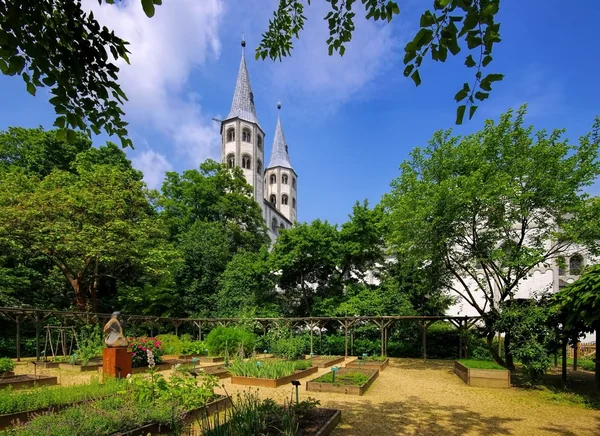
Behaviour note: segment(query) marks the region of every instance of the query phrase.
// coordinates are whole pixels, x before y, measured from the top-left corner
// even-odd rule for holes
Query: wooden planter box
[[[65,370],[79,372],[97,371],[103,367],[101,360],[100,362],[88,363],[87,365],[75,364],[63,363],[59,363],[59,368]]]
[[[13,377],[15,375],[13,371],[7,371],[5,372],[1,372],[0,375],[0,379],[4,378]]]
[[[155,369],[158,371],[162,371],[172,369],[170,368],[174,365],[173,364],[169,362],[159,364],[155,365]],[[149,368],[148,366],[143,366],[145,367],[136,367],[132,368],[132,374],[137,374],[146,372]]]
[[[196,357],[198,358],[200,363],[221,363],[225,361],[225,358],[223,357],[217,357],[201,356]]]
[[[333,409],[319,409],[322,410],[331,410],[333,413],[331,417],[313,436],[329,436],[333,431],[341,419],[341,410]]]
[[[370,369],[376,369],[383,370],[387,367],[389,363],[389,359],[385,359],[384,361],[370,361],[362,362],[361,360],[360,366],[361,368]],[[354,360],[346,365],[347,368],[358,368],[358,360]]]
[[[28,363],[32,368],[35,367],[39,368],[48,369],[59,368],[60,363],[59,362],[45,361],[34,361]]]
[[[477,369],[469,368],[457,361],[455,361],[454,373],[468,385],[472,386],[502,388],[510,388],[510,370],[488,369]]]
[[[57,376],[45,376],[23,375],[17,375],[9,378],[0,379],[0,389],[8,388],[10,385],[14,389],[19,389],[28,388],[36,386],[51,385],[57,385]]]
[[[314,366],[318,366],[320,368],[324,368],[332,366],[336,364],[344,362],[345,358],[344,356],[340,356],[335,358],[327,359],[317,357],[313,357],[312,361]]]
[[[335,385],[332,383],[322,383],[315,380],[309,381],[306,384],[306,391],[323,392],[331,392],[345,394],[362,396],[367,390],[378,376],[380,371],[377,369],[366,369],[364,370],[361,368],[360,372],[366,373],[370,376],[366,383],[360,386],[348,385]],[[357,370],[344,368],[339,370],[336,375],[337,376],[347,373],[357,372]]]
[[[62,410],[92,401],[93,400],[84,400],[67,404],[55,405],[21,412],[17,412],[9,414],[0,415],[0,431],[17,425],[21,425],[26,423],[30,420],[41,414],[53,413],[57,413]]]
[[[231,383],[233,384],[255,386],[262,387],[275,388],[290,383],[291,381],[306,377],[317,372],[318,372],[318,367],[314,366],[305,370],[296,372],[288,376],[276,379],[270,379],[250,377],[236,376],[231,376]]]
[[[184,419],[187,424],[192,423],[203,416],[209,415],[218,411],[222,411],[231,406],[231,399],[228,397],[222,397],[201,408],[191,410],[187,412]],[[144,426],[124,432],[117,433],[112,436],[140,436],[155,435],[172,434],[171,427],[167,424],[155,423],[151,423]]]

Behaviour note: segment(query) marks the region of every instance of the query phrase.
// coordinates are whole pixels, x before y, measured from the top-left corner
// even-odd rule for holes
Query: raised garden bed
[[[291,381],[306,377],[319,371],[317,366],[313,366],[305,370],[297,371],[290,375],[276,379],[260,378],[254,377],[232,376],[231,381],[232,384],[274,388],[290,383]]]
[[[322,392],[330,392],[362,396],[379,375],[379,369],[354,369],[344,368],[337,371],[334,384],[332,381],[330,372],[316,379],[307,382],[306,387],[307,391]],[[363,383],[357,384],[357,380],[352,380],[349,376],[352,374],[363,374],[366,379]]]
[[[317,408],[310,412],[308,417],[299,421],[299,434],[306,436],[329,436],[341,420],[341,410],[333,409]]]
[[[312,358],[312,364],[320,368],[324,368],[332,366],[336,364],[344,362],[345,358],[344,356],[333,356],[323,357],[317,356]]]
[[[162,371],[171,369],[173,365],[173,363],[169,362],[159,364],[155,365],[155,369],[158,371]],[[143,367],[138,367],[132,368],[132,374],[136,374],[145,372],[149,369],[148,365]]]
[[[202,363],[221,363],[225,361],[225,358],[223,357],[216,357],[204,356],[201,356],[197,357],[199,362]]]
[[[10,387],[14,389],[21,389],[28,388],[36,386],[51,385],[57,385],[57,376],[45,376],[23,375],[16,375],[14,376],[0,379],[0,389],[4,389]]]
[[[0,379],[4,378],[13,377],[15,375],[13,371],[5,371],[0,373]]]
[[[90,400],[80,401],[67,404],[44,407],[32,410],[8,414],[0,415],[0,430],[2,430],[18,425],[24,424],[38,415],[46,413],[56,413],[66,408],[82,404]]]
[[[387,367],[389,363],[389,359],[386,359],[382,361],[374,360],[365,360],[367,361],[360,360],[360,368],[376,369],[383,370]],[[359,368],[359,361],[358,359],[346,364],[346,368]]]
[[[510,371],[500,367],[494,368],[494,364],[482,364],[480,365],[475,362],[470,361],[466,361],[462,363],[459,361],[455,361],[454,373],[468,385],[480,387],[510,388]],[[475,368],[472,366],[489,366],[489,368]]]
[[[79,364],[59,363],[59,368],[65,370],[79,372],[97,371],[102,368],[103,364],[101,359],[100,361],[91,361],[85,365]]]
[[[231,399],[228,397],[222,396],[203,407],[191,410],[187,412],[184,419],[185,423],[190,424],[195,422],[203,417],[214,413],[223,411],[231,406]],[[151,423],[141,427],[124,432],[118,433],[112,436],[138,436],[157,435],[172,434],[171,426],[160,423]]]
[[[33,361],[28,364],[32,367],[34,367],[46,369],[50,369],[59,368],[60,362],[48,361]]]

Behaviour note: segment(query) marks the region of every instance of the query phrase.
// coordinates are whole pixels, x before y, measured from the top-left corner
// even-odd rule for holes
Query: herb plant
[[[311,362],[306,360],[294,361],[261,361],[254,359],[250,359],[246,361],[240,359],[236,359],[231,364],[228,371],[235,376],[275,379],[288,376],[299,370],[303,370],[307,369],[311,366]]]
[[[364,372],[354,371],[348,372],[340,373],[335,376],[335,383],[333,380],[333,375],[331,372],[327,373],[320,377],[314,380],[314,382],[323,383],[332,383],[336,386],[345,385],[358,386],[362,386],[369,380],[370,376]]]
[[[9,372],[13,370],[15,366],[15,364],[13,360],[7,357],[2,357],[4,358],[0,358],[0,374],[5,372]]]

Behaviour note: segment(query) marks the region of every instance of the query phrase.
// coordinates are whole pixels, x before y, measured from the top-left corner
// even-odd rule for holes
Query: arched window
[[[296,186],[296,180],[293,176],[292,178],[292,188],[295,188]]]
[[[271,174],[270,177],[270,184],[275,184],[276,182],[276,176],[275,174]]]
[[[569,274],[572,275],[580,275],[582,271],[583,267],[583,257],[579,254],[574,254],[574,255],[570,257],[569,264]]]
[[[229,154],[226,159],[228,168],[233,168],[235,165],[235,157],[233,154]]]
[[[277,232],[278,225],[277,220],[275,217],[272,220],[272,230],[273,232]]]
[[[235,141],[235,129],[233,128],[231,128],[227,130],[227,142],[231,142]]]
[[[244,155],[242,158],[242,168],[247,169],[251,169],[251,159],[248,155]]]
[[[261,136],[257,136],[257,147],[261,150],[262,150],[263,144]]]
[[[283,174],[282,177],[282,183],[284,184],[288,184],[288,176],[287,174]]]
[[[256,170],[258,174],[261,174],[262,172],[262,162],[259,160],[257,160],[256,166]],[[265,182],[266,184],[266,179]]]
[[[283,196],[282,194],[281,204],[284,205],[288,205],[288,196],[284,194]]]
[[[242,133],[242,141],[251,143],[251,133],[249,130],[245,129],[244,129]]]
[[[281,229],[285,229],[285,227],[283,223],[282,221],[279,226],[278,234]]]
[[[296,209],[296,199],[294,198],[292,198],[292,205],[293,209]]]
[[[276,195],[274,194],[273,193],[270,197],[270,203],[274,206],[276,206]]]

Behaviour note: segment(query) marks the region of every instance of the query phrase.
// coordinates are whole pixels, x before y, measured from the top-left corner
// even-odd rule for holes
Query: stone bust
[[[123,335],[123,331],[121,326],[118,320],[119,312],[114,312],[104,328],[105,338],[105,342],[108,348],[127,347],[128,343],[127,339]]]

